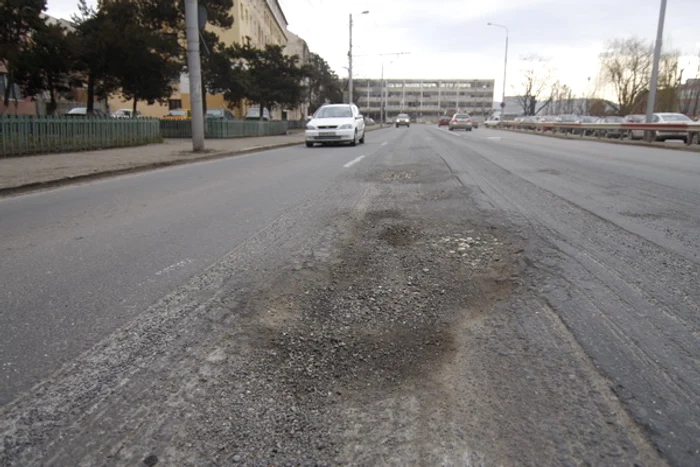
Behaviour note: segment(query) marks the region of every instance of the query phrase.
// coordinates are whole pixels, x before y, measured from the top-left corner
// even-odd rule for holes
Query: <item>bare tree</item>
[[[551,94],[544,104],[539,105],[540,99],[550,87],[552,76],[552,69],[548,60],[536,55],[531,55],[523,59],[522,76],[522,83],[517,98],[523,110],[523,114],[529,116],[536,115],[551,102]]]
[[[653,48],[651,44],[639,38],[628,38],[624,39],[614,39],[608,43],[605,51],[600,54],[601,69],[601,82],[612,86],[618,101],[618,110],[620,114],[627,114],[632,112],[639,100],[648,90],[653,59]]]
[[[602,99],[597,98],[589,99],[588,107],[588,111],[590,115],[597,116],[605,116],[607,112],[608,108],[606,101]]]
[[[659,76],[655,108],[655,112],[674,112],[678,111],[679,105],[678,95],[682,77],[682,72],[679,68],[679,57],[680,53],[677,51],[671,51],[662,54],[659,65]]]

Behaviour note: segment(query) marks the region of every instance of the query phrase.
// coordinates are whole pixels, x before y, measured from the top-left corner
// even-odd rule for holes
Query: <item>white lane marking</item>
[[[457,137],[461,137],[462,135],[459,134],[454,132],[447,132],[450,134]]]
[[[365,155],[362,155],[344,165],[343,167],[346,168],[348,168],[360,161],[366,157]]]
[[[499,136],[491,136],[493,137],[488,137],[485,139],[492,140],[500,140],[503,138]]]
[[[386,146],[388,143],[389,142],[384,142],[380,145],[382,146]]]
[[[160,275],[168,273],[192,263],[192,259],[187,258],[187,259],[180,261],[165,268],[155,273],[156,276],[160,276]]]

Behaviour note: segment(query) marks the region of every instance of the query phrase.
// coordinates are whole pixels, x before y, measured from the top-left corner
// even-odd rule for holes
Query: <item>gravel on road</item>
[[[495,211],[482,209],[476,189],[462,184],[419,132],[407,133],[339,180],[332,193],[286,214],[203,273],[160,301],[128,325],[0,411],[1,465],[474,465],[627,465],[654,466],[666,464],[633,419],[554,309],[538,291],[542,272],[534,267],[542,245],[531,238],[532,232]]]

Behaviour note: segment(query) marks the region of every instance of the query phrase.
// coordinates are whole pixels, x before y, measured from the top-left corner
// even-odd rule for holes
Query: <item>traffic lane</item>
[[[697,182],[697,178],[700,174],[700,153],[674,150],[661,147],[651,147],[617,144],[603,141],[596,141],[542,137],[537,135],[487,129],[478,132],[479,137],[495,141],[499,141],[512,149],[537,148],[540,154],[552,156],[559,160],[565,160],[571,163],[579,162],[586,166],[594,165],[622,175],[632,175],[638,178],[698,192],[700,192],[700,186]]]
[[[523,178],[613,222],[618,225],[695,262],[700,259],[700,155],[672,150],[579,141],[571,141],[516,134],[496,131],[487,131],[469,139],[469,147],[479,151],[491,161]]]
[[[0,205],[0,248],[3,252],[0,305],[3,323],[0,333],[1,377],[0,402],[4,403],[138,314],[152,303],[256,233],[293,206],[323,191],[345,169],[344,165],[362,155],[370,156],[398,135],[385,131],[368,132],[368,144],[355,147],[308,148],[301,146],[144,173],[1,200]]]
[[[700,349],[697,334],[700,327],[700,289],[698,285],[700,265],[675,252],[584,208],[585,201],[569,195],[570,200],[530,180],[508,167],[507,160],[517,158],[522,152],[521,147],[512,149],[489,140],[453,137],[435,130],[435,149],[460,180],[481,202],[483,208],[503,212],[531,238],[528,250],[528,273],[535,275],[538,285],[536,292],[558,314],[592,362],[610,382],[610,387],[653,441],[661,453],[675,465],[697,465],[697,441],[700,437],[700,373],[697,365]],[[628,184],[645,183],[629,176]],[[575,173],[580,169],[571,163],[568,170]],[[658,195],[660,204],[667,194],[661,191]],[[511,157],[505,160],[502,155],[510,152]]]

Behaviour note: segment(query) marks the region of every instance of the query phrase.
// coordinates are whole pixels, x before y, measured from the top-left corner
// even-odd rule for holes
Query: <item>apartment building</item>
[[[354,100],[363,113],[378,121],[383,107],[387,120],[393,119],[400,113],[406,113],[417,120],[433,121],[442,115],[459,111],[466,112],[474,116],[486,117],[490,115],[494,96],[494,79],[459,79],[453,80],[431,79],[394,79],[384,80],[384,87],[381,80],[373,79],[365,80],[359,79],[354,82]]]
[[[284,49],[284,52],[287,56],[291,56],[295,55],[299,57],[299,66],[307,65],[311,63],[311,52],[305,40],[290,31],[287,31],[287,43]],[[309,102],[304,102],[295,109],[283,110],[283,118],[290,120],[302,120],[308,113]],[[308,77],[303,84],[308,85]]]
[[[228,45],[248,43],[256,48],[262,48],[269,44],[287,46],[287,20],[277,0],[236,0],[231,11],[234,21],[231,28],[223,29],[207,25],[206,30],[216,33],[224,44]],[[191,109],[188,75],[183,73],[178,81],[173,84],[174,91],[167,103],[148,105],[144,103],[139,103],[139,109],[145,116],[154,117],[163,117],[170,109]],[[228,108],[239,118],[244,116],[248,108],[247,102],[233,108],[227,104],[222,94],[208,94],[206,96],[206,105],[208,109],[219,108]],[[130,108],[130,103],[125,102],[121,96],[114,96],[108,101],[111,112],[120,108]],[[279,120],[282,116],[282,110],[273,111],[272,118]]]

